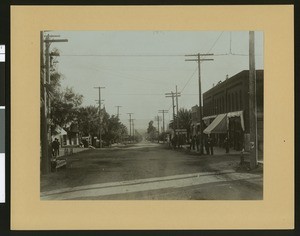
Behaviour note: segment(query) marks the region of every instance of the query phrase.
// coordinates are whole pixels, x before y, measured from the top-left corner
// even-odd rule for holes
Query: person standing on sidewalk
[[[56,138],[57,144],[57,156],[59,156],[60,144],[59,140],[57,139]]]
[[[228,152],[229,154],[229,141],[227,137],[226,137],[224,141],[224,146],[227,154]]]
[[[56,153],[56,139],[54,139],[51,144],[52,157],[55,157]]]
[[[196,136],[195,134],[192,139],[192,146],[193,150],[195,150]]]
[[[207,155],[210,155],[210,150],[209,152],[210,146],[208,138],[209,139],[206,135],[205,142],[204,140],[205,144],[205,150]]]
[[[59,144],[57,139],[55,138],[52,143],[52,149],[53,153],[52,154],[55,159],[58,155],[59,151],[58,152],[59,148]]]
[[[210,155],[213,155],[214,154],[213,149],[214,144],[213,140],[211,136],[209,136],[208,139],[208,144],[210,151]]]
[[[195,140],[197,152],[198,151],[200,150],[200,145],[199,147],[200,143],[200,140],[199,135],[197,135]]]

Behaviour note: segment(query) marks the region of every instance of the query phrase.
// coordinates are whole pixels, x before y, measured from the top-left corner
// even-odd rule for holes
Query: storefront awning
[[[205,120],[215,118],[218,116],[216,115],[210,115],[212,116],[207,116],[202,118],[202,120]]]
[[[218,133],[227,133],[227,114],[219,114],[207,128],[203,131],[205,134]]]
[[[202,118],[202,119],[206,126],[209,126],[212,121],[213,118],[214,120],[217,116],[218,115],[213,115],[211,116],[207,116]]]
[[[243,131],[245,130],[244,121],[243,115],[243,111],[234,111],[236,112],[231,112],[227,113],[227,119],[235,117],[240,117],[241,127]],[[229,120],[228,123],[229,125]]]

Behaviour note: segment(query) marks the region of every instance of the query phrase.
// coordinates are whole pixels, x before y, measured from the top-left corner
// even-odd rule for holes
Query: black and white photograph
[[[46,29],[40,32],[40,199],[44,201],[55,200],[263,200],[264,137],[264,31],[160,31],[58,31]]]

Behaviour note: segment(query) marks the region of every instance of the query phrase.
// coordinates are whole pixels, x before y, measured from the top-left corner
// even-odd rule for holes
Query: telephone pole
[[[134,140],[135,135],[134,124],[134,120],[136,119],[131,119],[132,123],[132,130],[133,138],[133,142],[135,142],[135,138]]]
[[[201,58],[203,56],[211,56],[214,54],[202,54],[198,53],[198,54],[185,55],[188,57],[197,57],[193,59],[185,59],[185,61],[194,61],[198,62],[198,73],[199,95],[199,109],[200,127],[200,155],[204,154],[203,153],[203,135],[202,118],[202,99],[201,82],[201,62],[204,61],[211,61],[215,59],[211,59]]]
[[[176,87],[176,107],[177,121],[177,129],[179,129],[179,123],[178,110],[179,110],[178,103],[178,98],[181,94],[177,92],[177,84]]]
[[[95,87],[93,88],[98,89],[99,95],[99,101],[98,99],[99,103],[99,148],[102,148],[102,138],[101,125],[102,121],[101,123],[101,100],[102,102],[101,97],[101,89],[103,89],[106,87],[102,87],[98,86],[99,87]]]
[[[131,120],[131,115],[135,113],[126,113],[129,115],[129,119],[130,131],[130,135],[129,136],[131,140],[131,122],[132,118]]]
[[[159,142],[159,124],[160,118],[157,114],[156,119],[157,123],[158,121],[158,144]]]
[[[165,93],[166,96],[164,97],[172,97],[172,101],[173,113],[173,125],[174,135],[176,131],[175,126],[175,110],[174,99],[176,96],[177,102],[177,111],[178,109],[178,101],[177,97],[179,97],[182,95],[176,91],[176,93],[175,93],[171,91],[171,93]],[[177,127],[176,127],[178,130],[178,116],[177,119]]]
[[[50,53],[50,49],[51,43],[56,42],[68,42],[68,39],[53,39],[53,37],[61,37],[58,35],[49,35],[48,33],[45,39],[43,30],[40,35],[41,45],[41,56],[40,60],[41,64],[41,78],[43,86],[44,93],[42,94],[43,98],[43,104],[41,120],[42,126],[43,126],[41,130],[42,139],[42,173],[50,173],[50,163],[52,155],[51,148],[51,141],[52,141],[50,125],[51,121],[50,111],[51,111],[50,106],[50,98],[49,94],[51,90],[50,86],[50,57],[51,57]],[[43,46],[45,42],[45,47]]]
[[[169,112],[167,111],[169,110],[159,110],[158,113],[162,113],[163,115],[163,132],[165,132],[165,121],[164,114]]]
[[[119,119],[119,108],[123,106],[114,106],[117,107],[117,116]]]
[[[254,42],[255,38],[254,31],[250,31],[249,34],[249,110],[250,132],[250,168],[252,169],[256,168],[257,164],[257,146],[258,148],[257,141],[257,119],[256,92],[256,80],[255,59],[255,46]]]

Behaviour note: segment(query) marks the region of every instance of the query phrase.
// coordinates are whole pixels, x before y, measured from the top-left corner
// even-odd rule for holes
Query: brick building
[[[222,83],[221,81],[212,88],[203,94],[203,111],[204,133],[209,134],[213,134],[217,145],[222,146],[225,137],[229,136],[230,147],[240,151],[245,146],[247,150],[247,141],[249,137],[249,70],[245,70],[229,78],[227,77]],[[263,70],[256,70],[256,93],[257,115],[257,126],[258,132],[257,132],[259,156],[262,157],[263,145]]]

